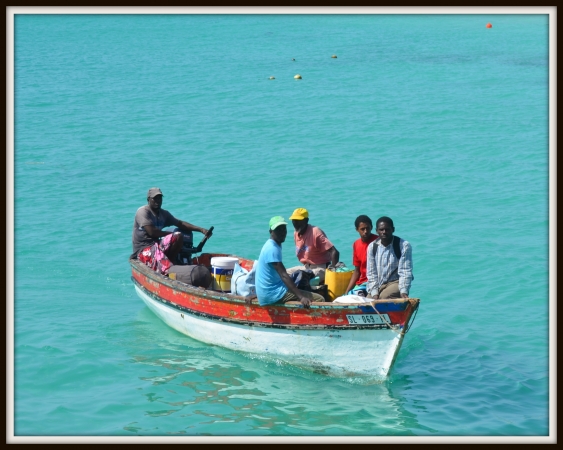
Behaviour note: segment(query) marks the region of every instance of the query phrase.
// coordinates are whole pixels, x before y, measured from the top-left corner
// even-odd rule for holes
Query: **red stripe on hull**
[[[186,292],[166,285],[142,273],[132,265],[132,274],[134,279],[145,289],[157,297],[173,303],[194,312],[227,319],[253,323],[324,326],[349,326],[346,314],[369,314],[364,308],[344,306],[338,307],[331,305],[315,307],[310,309],[279,306],[260,306],[256,304],[249,305],[240,300],[219,299],[222,293],[208,290],[197,293]],[[392,324],[403,326],[413,312],[413,305],[409,302],[404,311],[384,311],[388,315]],[[252,265],[252,261],[240,259],[244,266]],[[180,283],[166,278],[166,284]]]

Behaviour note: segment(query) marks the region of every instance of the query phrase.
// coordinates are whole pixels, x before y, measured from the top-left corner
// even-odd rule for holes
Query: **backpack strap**
[[[401,238],[397,236],[394,236],[393,242],[393,246],[394,252],[397,258],[398,259],[402,258],[401,257],[400,240]]]
[[[394,252],[398,260],[399,259],[400,261],[401,256],[400,241],[400,237],[394,235],[393,244],[392,242]],[[380,244],[377,243],[375,240],[372,249],[374,260],[377,253],[377,250]]]

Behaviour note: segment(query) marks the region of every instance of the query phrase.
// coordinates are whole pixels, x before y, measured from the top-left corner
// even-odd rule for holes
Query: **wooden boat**
[[[284,305],[260,306],[255,298],[249,305],[242,296],[192,286],[159,274],[137,260],[131,259],[132,278],[137,293],[154,314],[174,329],[199,341],[265,357],[336,377],[358,377],[385,378],[392,368],[404,338],[419,306],[419,298],[377,300],[364,304],[346,304],[326,302],[314,302],[309,309],[303,307],[300,302],[289,302]],[[194,259],[193,264],[202,264],[211,269],[210,258],[217,256],[229,256],[238,258],[240,265],[250,271],[254,261],[233,255],[205,253]]]

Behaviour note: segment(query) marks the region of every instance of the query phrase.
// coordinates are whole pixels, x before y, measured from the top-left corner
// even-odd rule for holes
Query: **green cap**
[[[287,225],[287,221],[286,223],[285,220],[282,216],[276,216],[272,218],[271,217],[269,224],[269,228],[270,230],[274,230],[276,228],[281,225]]]

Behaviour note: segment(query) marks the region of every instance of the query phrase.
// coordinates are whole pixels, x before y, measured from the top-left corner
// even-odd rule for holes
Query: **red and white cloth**
[[[178,240],[181,233],[179,232],[175,232],[164,237],[159,241],[145,248],[139,252],[138,259],[155,271],[164,275],[168,275],[168,271],[173,264],[166,255],[166,253],[174,243]]]

